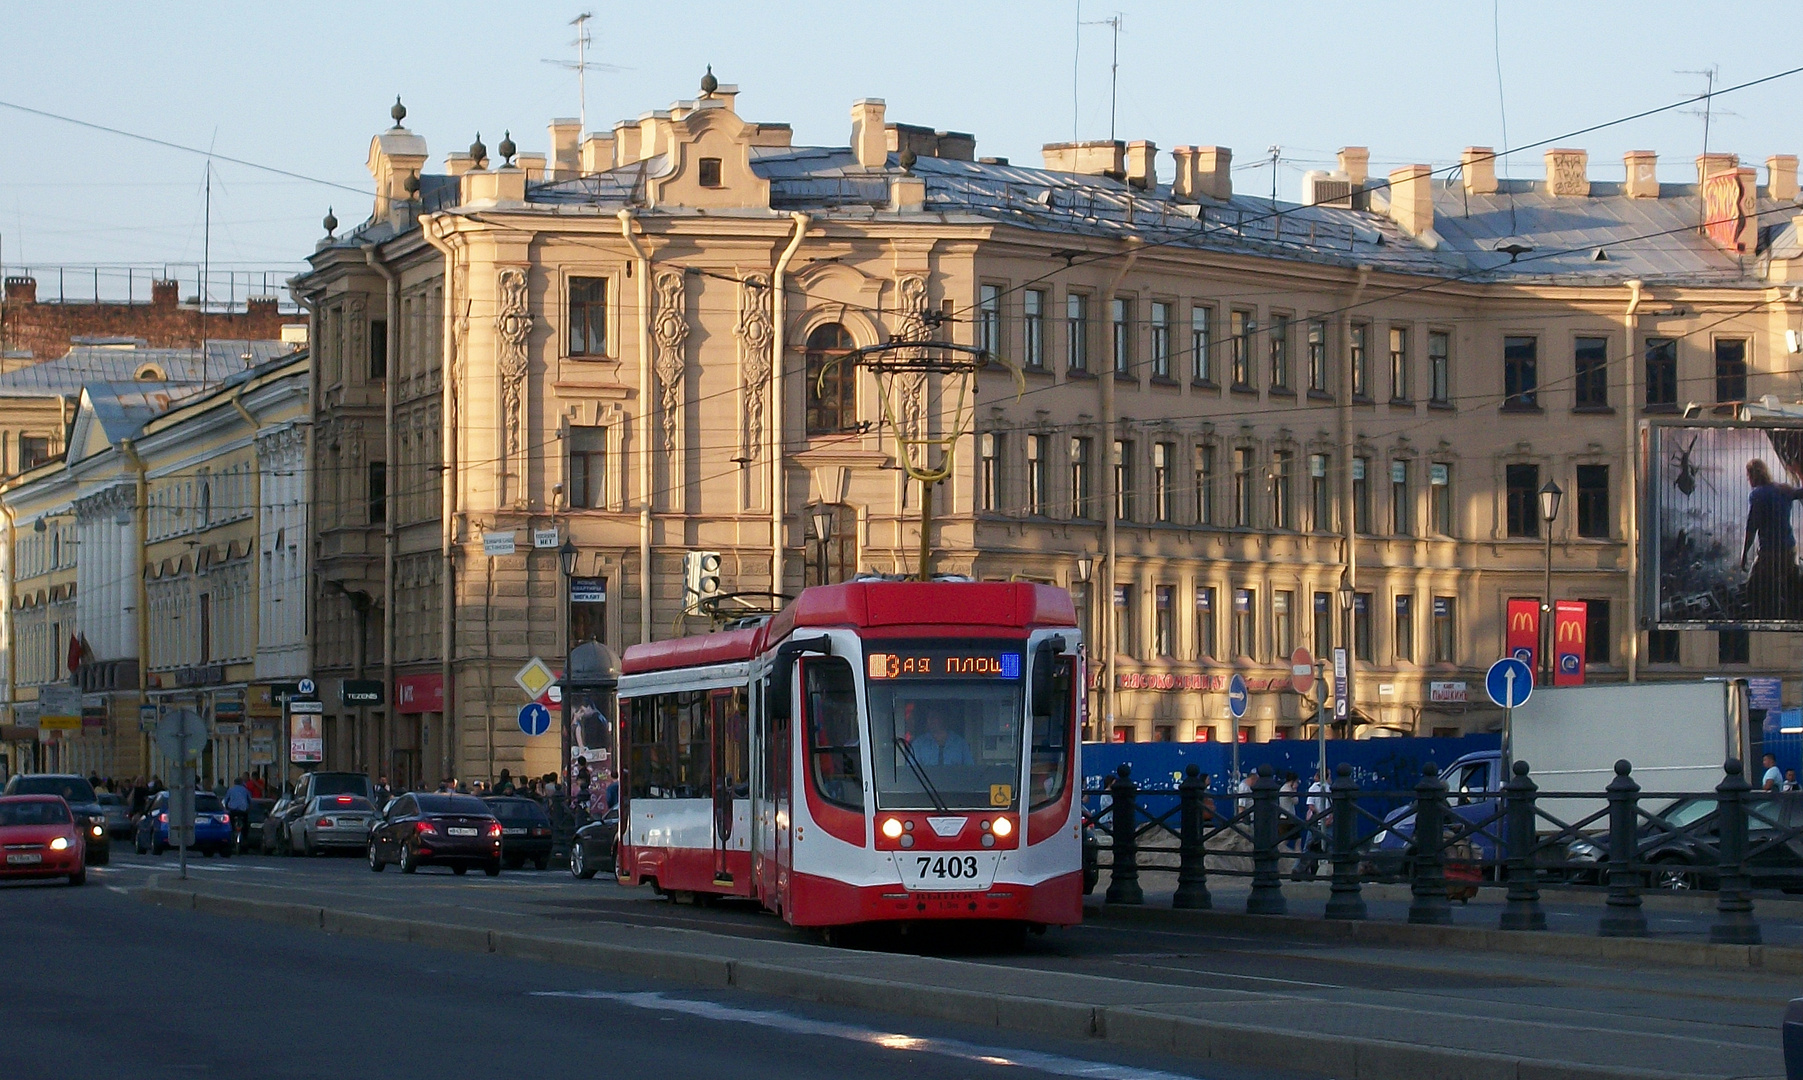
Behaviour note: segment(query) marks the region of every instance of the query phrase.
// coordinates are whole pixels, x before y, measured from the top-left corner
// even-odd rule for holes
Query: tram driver
[[[925,766],[967,766],[976,764],[965,736],[950,729],[950,702],[929,699],[918,704],[924,719],[909,744],[919,762]]]

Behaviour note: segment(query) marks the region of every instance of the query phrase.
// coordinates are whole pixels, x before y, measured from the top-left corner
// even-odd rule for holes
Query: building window
[[[1456,622],[1457,598],[1449,596],[1435,596],[1432,602],[1432,634],[1433,662],[1437,664],[1456,664],[1457,627]]]
[[[1217,521],[1215,501],[1216,459],[1214,446],[1205,444],[1196,446],[1194,475],[1196,503],[1195,523],[1199,525],[1214,525]]]
[[[1075,372],[1088,372],[1088,335],[1089,331],[1088,296],[1072,293],[1067,295],[1067,365],[1069,370]]]
[[[1534,464],[1511,464],[1506,466],[1506,530],[1509,537],[1538,538],[1540,534],[1540,516],[1537,494],[1540,484],[1539,467]]]
[[[1725,664],[1748,664],[1750,660],[1750,632],[1746,630],[1724,630],[1717,633],[1718,663]]]
[[[1231,312],[1230,321],[1232,368],[1233,385],[1237,389],[1254,389],[1254,376],[1252,366],[1250,336],[1255,325],[1253,314],[1248,311],[1235,309]]]
[[[42,436],[21,435],[18,440],[19,454],[19,472],[27,471],[42,464],[50,459],[50,438]]]
[[[1317,658],[1325,659],[1329,658],[1334,641],[1333,624],[1333,597],[1331,593],[1318,591],[1313,594],[1312,603],[1314,645]]]
[[[1253,526],[1255,480],[1253,475],[1255,451],[1248,447],[1235,450],[1235,463],[1233,479],[1234,526],[1246,528]]]
[[[1000,356],[1002,348],[1002,286],[985,283],[979,287],[978,334],[978,346],[990,354]]]
[[[851,430],[856,422],[856,371],[842,360],[855,347],[851,335],[840,323],[828,323],[814,329],[807,338],[805,360],[806,382],[806,432],[808,436],[837,434]]]
[[[369,524],[381,524],[386,521],[387,501],[386,463],[382,461],[372,461],[367,464],[367,498],[368,520]],[[205,496],[210,502],[210,491]]]
[[[1414,663],[1414,629],[1412,599],[1412,594],[1397,594],[1394,599],[1394,619],[1393,632],[1394,660],[1399,663]]]
[[[1193,377],[1196,382],[1210,384],[1215,383],[1211,334],[1212,308],[1195,304],[1192,308],[1191,331],[1191,348]]]
[[[1529,336],[1509,336],[1504,339],[1504,408],[1537,408],[1537,338]]]
[[[1443,331],[1430,331],[1428,339],[1428,356],[1430,367],[1430,402],[1437,404],[1450,404],[1450,334]]]
[[[1589,599],[1584,601],[1586,605],[1586,640],[1585,657],[1586,663],[1608,665],[1611,661],[1610,601],[1606,599]]]
[[[1114,372],[1118,375],[1137,377],[1132,361],[1132,300],[1118,297],[1112,301],[1111,314],[1112,363]]]
[[[1160,658],[1169,658],[1175,655],[1174,587],[1167,585],[1155,586],[1154,655]]]
[[[1285,661],[1294,653],[1295,645],[1293,615],[1294,593],[1286,590],[1273,591],[1273,623],[1274,649],[1278,659]]]
[[[1430,508],[1433,530],[1436,535],[1449,537],[1453,536],[1454,512],[1450,481],[1452,468],[1449,463],[1430,463]]]
[[[1412,498],[1410,480],[1410,462],[1398,459],[1390,464],[1392,491],[1391,505],[1392,513],[1392,532],[1399,536],[1413,535],[1412,524]]]
[[[1410,399],[1411,390],[1408,360],[1408,329],[1401,327],[1392,327],[1389,332],[1389,351],[1391,386],[1391,401],[1406,401]]]
[[[573,509],[604,509],[606,505],[606,465],[607,453],[606,440],[607,428],[595,426],[577,426],[569,430],[570,481],[569,488],[569,506]]]
[[[1236,589],[1234,593],[1232,618],[1233,636],[1233,654],[1237,657],[1257,659],[1256,589]]]
[[[1678,394],[1677,341],[1673,338],[1648,338],[1645,345],[1645,405],[1650,408],[1676,407]]]
[[[1678,631],[1655,629],[1648,631],[1648,662],[1655,664],[1680,664],[1680,635]]]
[[[1578,536],[1590,538],[1608,538],[1611,534],[1610,521],[1608,465],[1579,465],[1576,470],[1577,476],[1576,509]]]
[[[1272,481],[1272,528],[1291,531],[1294,527],[1291,497],[1295,454],[1291,451],[1281,450],[1273,453]]]
[[[1308,387],[1311,392],[1326,393],[1329,388],[1329,382],[1327,340],[1327,324],[1325,320],[1315,319],[1308,323]]]
[[[1268,331],[1268,339],[1271,385],[1274,389],[1288,389],[1291,385],[1289,339],[1290,316],[1280,314],[1272,314]]]
[[[1030,289],[1023,293],[1023,367],[1042,371],[1045,367],[1045,348],[1044,329],[1047,295],[1044,290]]]
[[[1155,520],[1161,523],[1167,523],[1172,520],[1170,490],[1170,462],[1175,452],[1175,444],[1157,443],[1152,446],[1152,492]]]
[[[1575,378],[1575,405],[1581,409],[1602,409],[1608,407],[1607,376],[1608,339],[1597,337],[1580,337],[1575,340],[1574,356]]]
[[[1349,335],[1350,339],[1351,393],[1354,398],[1370,399],[1371,395],[1370,391],[1367,353],[1368,325],[1361,323],[1353,323],[1350,327]]]
[[[1372,608],[1372,596],[1368,593],[1358,593],[1354,595],[1353,614],[1353,631],[1355,656],[1362,661],[1369,662],[1373,661]]]
[[[1072,437],[1069,448],[1071,516],[1075,518],[1086,518],[1090,516],[1091,485],[1090,474],[1091,439],[1087,437]]]
[[[208,663],[212,658],[212,597],[210,593],[199,593],[198,598],[199,659],[202,664]]]
[[[1027,513],[1035,515],[1045,515],[1048,511],[1048,480],[1049,436],[1041,434],[1028,435],[1026,444],[1027,464]]]
[[[1114,597],[1114,624],[1115,650],[1118,655],[1133,656],[1137,655],[1134,649],[1134,636],[1135,624],[1133,614],[1133,604],[1134,594],[1132,585],[1123,584],[1115,586]]]
[[[701,157],[698,162],[698,182],[701,187],[708,188],[716,188],[722,186],[722,159],[713,157]]]
[[[607,355],[607,279],[575,277],[568,281],[568,349],[571,356],[601,357]]]
[[[1747,380],[1748,368],[1746,356],[1747,344],[1746,339],[1717,339],[1714,344],[1715,364],[1716,400],[1720,402],[1741,402],[1747,400]]]
[[[1309,461],[1311,496],[1311,516],[1310,527],[1317,532],[1334,532],[1332,480],[1330,476],[1330,459],[1328,454],[1310,454]]]
[[[1196,660],[1207,660],[1218,656],[1215,614],[1215,601],[1216,591],[1214,587],[1198,585],[1195,590],[1195,604]]]
[[[1002,437],[992,433],[983,433],[979,439],[981,498],[981,510],[996,511],[1000,503],[1000,454]]]
[[[1373,531],[1372,506],[1368,474],[1371,460],[1364,457],[1355,457],[1352,462],[1353,474],[1353,507],[1355,532],[1362,534],[1369,534]]]
[[[388,372],[388,324],[386,320],[372,320],[369,325],[368,342],[369,378],[373,381],[386,379]]]
[[[1115,487],[1115,513],[1117,520],[1134,520],[1133,464],[1134,442],[1116,440],[1113,445],[1113,464]]]
[[[1154,378],[1168,380],[1171,376],[1171,304],[1167,302],[1154,302],[1151,306],[1151,373]]]

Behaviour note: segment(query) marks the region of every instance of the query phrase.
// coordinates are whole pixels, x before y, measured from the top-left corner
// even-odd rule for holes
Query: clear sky
[[[750,120],[791,122],[797,143],[846,144],[853,100],[882,96],[891,120],[975,133],[979,153],[1037,164],[1043,142],[1108,137],[1111,30],[1080,26],[1078,2],[620,2],[123,4],[0,0],[0,100],[206,149],[362,190],[368,139],[386,125],[397,92],[409,107],[408,126],[429,140],[432,170],[479,132],[492,151],[507,128],[523,151],[547,150],[546,122],[579,106],[574,72],[544,61],[574,59],[573,15],[592,10],[588,110],[591,129],[694,95],[705,65],[740,88],[739,109]],[[1118,137],[1235,149],[1237,188],[1268,193],[1273,182],[1267,147],[1281,146],[1277,185],[1281,198],[1297,199],[1302,170],[1329,166],[1335,149],[1347,144],[1369,145],[1374,174],[1407,162],[1451,163],[1465,144],[1504,146],[1501,103],[1515,146],[1701,93],[1703,76],[1683,73],[1719,65],[1719,88],[1803,64],[1803,14],[1788,2],[1190,2],[1083,0],[1081,20],[1101,20],[1120,12]],[[204,159],[0,107],[0,259],[9,267],[198,261],[202,254]],[[211,255],[215,266],[292,270],[319,236],[329,204],[348,228],[369,213],[367,194],[216,164]],[[1709,145],[1760,164],[1769,153],[1803,153],[1803,74],[1717,100]],[[1695,179],[1691,161],[1702,148],[1704,118],[1674,111],[1572,140],[1590,151],[1593,176],[1618,180],[1626,148],[1659,151],[1666,181]],[[1543,173],[1539,150],[1508,165],[1508,173]]]

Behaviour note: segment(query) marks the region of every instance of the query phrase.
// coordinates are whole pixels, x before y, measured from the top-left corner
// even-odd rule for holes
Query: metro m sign
[[[1533,671],[1538,671],[1538,652],[1540,644],[1540,601],[1536,598],[1511,598],[1507,601],[1505,616],[1505,650],[1507,655],[1523,662]]]
[[[1587,634],[1587,602],[1560,600],[1554,604],[1554,686],[1569,686],[1582,685],[1585,679],[1586,638]]]

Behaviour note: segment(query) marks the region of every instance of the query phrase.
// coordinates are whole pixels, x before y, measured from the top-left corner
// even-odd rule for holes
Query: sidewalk
[[[1067,933],[1082,949],[954,958],[834,948],[743,932],[748,926],[702,919],[666,927],[618,916],[624,907],[667,913],[668,906],[610,884],[577,890],[446,887],[399,896],[226,877],[178,883],[164,875],[139,893],[149,902],[343,933],[545,960],[607,970],[1084,1039],[1091,1038],[1198,1059],[1288,1068],[1351,1080],[1633,1080],[1783,1076],[1776,1024],[1795,983],[1763,971],[1711,972],[1653,965],[1584,964],[1557,958],[1185,932],[1125,925],[1112,917]]]

